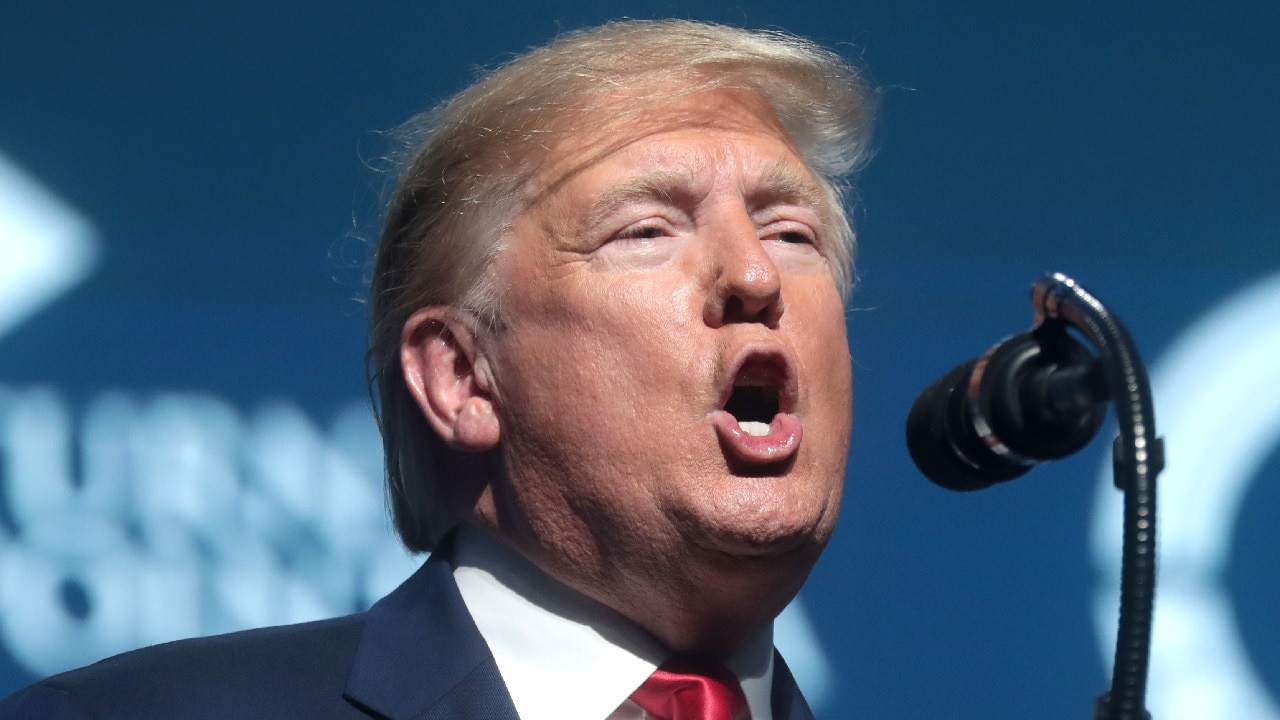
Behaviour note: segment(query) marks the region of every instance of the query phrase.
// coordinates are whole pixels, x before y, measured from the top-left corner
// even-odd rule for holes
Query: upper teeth
[[[739,421],[740,428],[749,435],[760,437],[765,436],[770,432],[770,424],[757,421]]]

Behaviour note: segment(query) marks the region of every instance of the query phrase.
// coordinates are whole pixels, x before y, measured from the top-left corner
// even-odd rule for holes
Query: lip
[[[710,416],[722,445],[736,460],[753,465],[771,464],[786,460],[797,452],[803,436],[803,424],[795,413],[798,397],[798,380],[793,365],[785,353],[774,347],[750,346],[739,351],[724,382],[717,406],[711,411]],[[741,378],[757,383],[763,382],[774,386],[778,393],[778,410],[770,422],[768,432],[760,437],[744,431],[735,417],[724,409],[733,391],[736,381]]]

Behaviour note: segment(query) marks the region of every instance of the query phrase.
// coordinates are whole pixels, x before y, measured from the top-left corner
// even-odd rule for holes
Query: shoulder
[[[364,613],[335,619],[172,642],[126,653],[38,682],[0,702],[0,720],[23,718],[91,718],[98,720],[161,718],[280,718],[285,708],[299,718],[362,717],[343,698],[343,690],[364,624]]]

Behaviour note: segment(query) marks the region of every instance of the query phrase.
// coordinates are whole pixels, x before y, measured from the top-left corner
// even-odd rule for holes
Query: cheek
[[[797,336],[803,344],[804,368],[810,381],[809,396],[814,405],[814,409],[823,419],[822,433],[830,433],[832,442],[842,447],[847,447],[852,415],[852,390],[851,361],[843,308],[837,297],[828,297],[831,293],[820,293],[808,299],[812,304],[808,306],[813,312],[807,316],[803,327],[798,328]]]
[[[665,286],[663,282],[597,278],[601,282],[578,282],[570,292],[557,293],[537,305],[525,304],[508,324],[500,349],[499,390],[509,410],[522,416],[510,419],[535,426],[553,424],[570,432],[630,431],[635,434],[664,414],[674,421],[673,405],[678,399],[701,396],[698,378],[705,378],[712,353],[697,351],[695,313],[689,312],[691,295],[687,290]]]
[[[797,338],[810,345],[815,351],[830,354],[834,360],[838,355],[842,361],[842,367],[847,368],[849,351],[844,306],[829,274],[825,273],[820,277],[814,277],[811,282],[796,285],[793,292],[784,296],[784,321],[790,320],[798,325],[794,329]]]
[[[561,330],[568,342],[579,342],[582,354],[595,363],[600,374],[620,383],[619,388],[657,388],[690,381],[703,376],[698,363],[706,361],[708,354],[697,347],[703,333],[700,310],[687,283],[674,282],[662,274],[648,277],[600,277],[594,285],[565,305],[564,326]]]

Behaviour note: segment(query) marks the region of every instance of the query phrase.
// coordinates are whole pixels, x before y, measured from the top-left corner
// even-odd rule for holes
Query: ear
[[[400,352],[402,370],[407,387],[431,426],[450,447],[465,451],[479,452],[497,447],[500,437],[500,425],[492,399],[492,383],[487,361],[478,351],[475,318],[468,313],[446,306],[431,306],[419,310],[410,317],[402,330]]]

